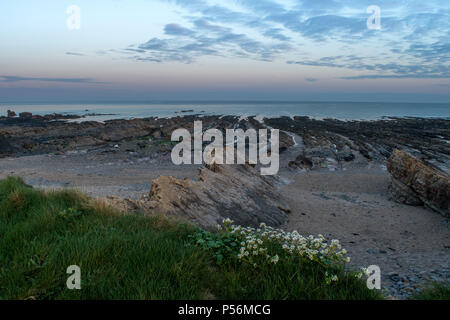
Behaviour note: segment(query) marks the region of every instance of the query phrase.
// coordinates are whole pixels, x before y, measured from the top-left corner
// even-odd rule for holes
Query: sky
[[[450,102],[450,1],[434,0],[212,0],[59,0],[15,1],[0,1],[0,102],[152,101],[175,100],[328,101]],[[376,8],[380,10],[379,21]]]

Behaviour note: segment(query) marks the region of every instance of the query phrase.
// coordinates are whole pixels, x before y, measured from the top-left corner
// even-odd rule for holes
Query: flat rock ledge
[[[450,180],[448,176],[428,166],[421,161],[409,154],[399,150],[394,150],[387,164],[387,168],[391,176],[391,182],[389,188],[391,199],[397,202],[409,205],[418,206],[423,205],[437,212],[446,217],[450,217]]]
[[[143,197],[135,203],[143,212],[158,213],[192,222],[206,229],[211,229],[222,223],[223,219],[230,218],[238,224],[246,226],[256,226],[263,222],[268,225],[276,227],[284,223],[290,210],[276,187],[278,181],[273,177],[261,176],[258,170],[248,165],[213,165],[200,168],[197,182],[187,179],[182,180],[169,176],[161,176],[152,181],[152,188],[149,194]]]

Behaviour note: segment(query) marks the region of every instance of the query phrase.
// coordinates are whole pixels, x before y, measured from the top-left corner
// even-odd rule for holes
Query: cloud
[[[436,0],[430,0],[425,3],[416,0],[404,1],[378,0],[376,4],[381,8],[381,31],[369,30],[366,23],[370,15],[366,11],[367,7],[374,4],[372,0],[363,0],[352,2],[347,0],[295,1],[259,0],[236,0],[229,2],[214,0],[160,0],[175,6],[180,13],[180,19],[177,23],[169,21],[163,28],[164,36],[151,38],[146,42],[126,48],[122,52],[127,53],[129,59],[159,63],[174,61],[193,63],[205,56],[214,56],[241,59],[249,59],[271,62],[290,55],[288,63],[301,65],[364,71],[358,79],[379,78],[383,77],[442,78],[448,77],[448,62],[450,58],[450,3]],[[320,57],[318,52],[322,52],[326,48],[331,48],[336,53],[336,57]],[[368,56],[367,50],[373,50],[377,55]],[[305,61],[304,56],[310,57]]]
[[[406,52],[418,58],[422,58],[426,61],[443,60],[447,62],[450,61],[450,43],[435,42],[427,45],[425,44],[414,44],[410,45]],[[450,42],[450,36],[448,40]]]
[[[220,34],[220,33],[224,34],[225,33],[229,33],[233,30],[230,28],[229,28],[212,24],[207,20],[203,19],[198,19],[193,22],[195,26],[198,30],[202,30]]]
[[[39,81],[50,82],[71,83],[93,83],[98,84],[103,82],[98,82],[94,80],[91,78],[58,78],[36,77],[30,77],[14,76],[10,76],[0,75],[0,82],[8,82],[10,83],[26,81]]]
[[[448,75],[444,75],[422,74],[408,74],[400,75],[402,74],[392,75],[384,74],[380,74],[378,75],[363,75],[355,76],[341,77],[338,79],[348,80],[352,80],[373,79],[434,79],[449,78],[449,76]]]
[[[362,37],[365,32],[369,32],[366,26],[366,19],[355,17],[346,17],[334,15],[324,15],[320,16],[312,17],[301,23],[293,30],[299,32],[304,36],[317,41],[325,41],[330,38],[341,38],[347,39],[351,36],[358,35]]]
[[[180,36],[191,36],[196,33],[195,32],[179,25],[180,24],[170,23],[172,24],[167,24],[164,29],[165,34],[169,35]]]
[[[67,52],[64,54],[68,55],[77,56],[85,56],[85,55],[81,53],[71,52]]]
[[[325,57],[315,60],[287,61],[286,64],[314,67],[336,68],[368,72],[372,72],[369,74],[364,73],[360,75],[340,77],[339,79],[347,80],[376,79],[402,79],[411,78],[422,79],[431,78],[441,79],[450,78],[450,66],[447,64],[436,63],[428,64],[421,64],[417,63],[403,64],[396,62],[389,62],[381,63],[374,61],[374,57],[365,57],[351,55],[347,56],[331,56]]]
[[[273,28],[266,30],[263,34],[264,36],[283,41],[290,41],[291,39],[291,38],[284,35],[282,33],[283,30],[279,28]]]
[[[130,58],[139,61],[150,61],[154,62],[177,61],[187,63],[192,63],[199,57],[211,55],[216,56],[247,58],[263,61],[272,61],[276,55],[290,49],[290,45],[283,43],[266,43],[252,38],[243,33],[236,33],[230,28],[215,24],[203,19],[198,19],[192,22],[192,27],[189,28],[178,24],[167,24],[164,28],[165,34],[173,37],[163,39],[159,38],[153,38],[146,42],[136,46],[131,46],[123,50],[136,54]],[[277,30],[273,30],[272,37],[276,36]]]

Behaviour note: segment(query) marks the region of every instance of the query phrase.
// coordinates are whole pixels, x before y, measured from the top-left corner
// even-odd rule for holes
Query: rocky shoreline
[[[450,172],[450,121],[442,119],[406,118],[392,118],[375,121],[341,121],[332,119],[316,120],[305,117],[284,118],[266,119],[266,123],[272,127],[291,131],[302,136],[307,149],[305,156],[312,158],[330,158],[338,162],[354,160],[355,154],[359,154],[370,161],[379,160],[384,161],[389,158],[394,149],[400,149],[413,155],[441,171]],[[323,162],[318,161],[323,166]]]
[[[287,117],[258,119],[254,117],[243,118],[235,116],[208,116],[194,115],[169,118],[149,118],[126,120],[110,120],[103,123],[91,121],[77,123],[63,121],[69,119],[77,119],[81,116],[57,115],[36,116],[26,112],[19,117],[0,117],[0,157],[31,155],[64,152],[85,148],[93,148],[119,142],[136,142],[136,152],[145,148],[140,140],[145,139],[170,141],[171,132],[178,128],[193,129],[194,120],[201,120],[205,131],[209,128],[228,129],[266,128],[267,126],[281,130],[280,152],[282,152],[294,144],[288,133],[294,133],[302,137],[306,152],[290,165],[301,167],[317,167],[338,166],[355,160],[360,155],[368,161],[386,161],[394,149],[400,149],[422,160],[428,165],[444,172],[450,172],[450,120],[440,119],[408,118],[395,118],[373,121],[343,121],[331,119],[317,120],[306,117]]]
[[[373,121],[341,121],[332,119],[316,120],[305,117],[258,118],[254,117],[187,115],[170,118],[152,118],[124,120],[69,122],[78,116],[59,115],[37,116],[27,113],[0,118],[0,178],[13,174],[22,176],[30,184],[41,187],[56,188],[65,187],[78,188],[93,196],[103,198],[115,205],[133,211],[165,210],[176,216],[210,227],[223,217],[221,213],[231,216],[241,224],[253,224],[265,221],[273,225],[282,225],[287,229],[296,228],[308,234],[320,233],[341,239],[356,258],[355,265],[363,266],[370,261],[378,261],[383,269],[383,286],[389,295],[404,299],[417,288],[430,281],[449,281],[449,247],[450,239],[448,219],[422,207],[410,207],[408,201],[393,202],[405,196],[399,189],[412,188],[414,196],[421,200],[414,204],[433,208],[437,198],[438,208],[444,208],[450,169],[450,120],[438,119],[396,118]],[[195,120],[202,120],[204,130],[211,128],[225,129],[274,128],[280,129],[280,173],[272,179],[262,179],[253,168],[206,168],[198,165],[176,166],[171,163],[170,153],[175,143],[169,140],[174,129],[183,128],[192,131]],[[395,150],[400,150],[416,159],[419,171],[445,178],[439,190],[445,196],[433,197],[411,185],[411,180],[400,164],[409,161],[389,161]],[[395,182],[390,182],[389,172],[396,178]],[[429,239],[433,243],[422,243]],[[422,165],[430,169],[420,169]]]

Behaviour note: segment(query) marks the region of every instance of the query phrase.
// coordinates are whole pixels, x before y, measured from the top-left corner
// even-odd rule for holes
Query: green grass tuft
[[[411,299],[416,300],[450,300],[450,285],[448,282],[445,284],[440,282],[436,282],[430,287],[422,290],[412,296]]]
[[[75,191],[46,192],[29,187],[20,179],[11,177],[0,182],[0,299],[377,299],[382,298],[378,292],[368,290],[363,281],[342,273],[338,282],[328,285],[323,281],[325,268],[310,262],[302,261],[266,266],[257,269],[230,258],[225,253],[220,259],[222,263],[217,264],[218,254],[190,244],[194,235],[201,231],[186,224],[155,215],[124,215]],[[65,272],[70,265],[78,265],[81,269],[81,290],[68,290],[65,284],[69,275]]]

